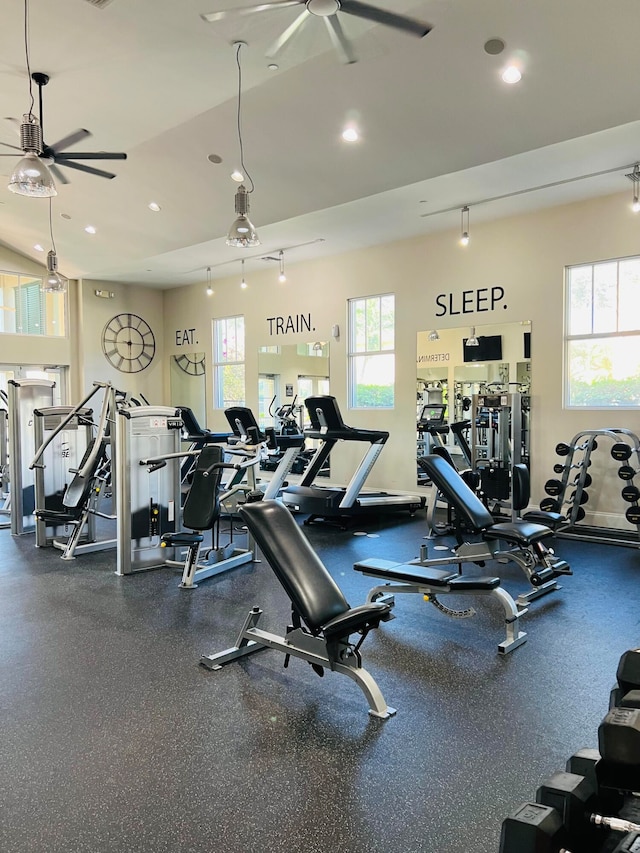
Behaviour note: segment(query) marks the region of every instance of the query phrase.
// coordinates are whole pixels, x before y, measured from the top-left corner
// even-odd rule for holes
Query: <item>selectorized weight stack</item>
[[[142,406],[118,410],[116,419],[117,476],[116,480],[117,508],[117,575],[124,576],[139,571],[164,566],[168,550],[162,546],[162,535],[177,532],[180,528],[180,459],[182,419],[179,409],[163,406]],[[143,462],[151,457],[168,457],[165,464],[149,471]]]

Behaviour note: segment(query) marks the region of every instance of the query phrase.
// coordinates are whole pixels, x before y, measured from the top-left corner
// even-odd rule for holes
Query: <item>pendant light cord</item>
[[[28,73],[30,101],[29,116],[32,117],[35,102],[33,92],[33,88],[30,65],[29,46],[29,13],[28,0],[24,0],[24,33],[25,53],[27,72]]]
[[[53,252],[56,253],[56,248],[53,234],[52,219],[52,199],[53,198],[49,197],[49,219],[50,235],[52,246]]]
[[[244,158],[243,143],[241,127],[241,104],[242,82],[242,71],[240,59],[240,52],[243,44],[238,42],[236,54],[236,61],[238,69],[238,88],[237,111],[237,129],[240,152],[240,162],[243,173],[248,179],[250,183],[250,189],[248,189],[248,193],[254,192],[254,182],[244,163]]]

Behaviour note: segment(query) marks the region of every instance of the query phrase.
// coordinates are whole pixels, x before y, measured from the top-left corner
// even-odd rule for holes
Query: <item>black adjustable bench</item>
[[[526,608],[519,609],[511,596],[501,587],[499,577],[465,575],[455,572],[425,567],[411,563],[403,564],[377,559],[365,559],[354,564],[354,569],[364,575],[384,581],[383,585],[376,586],[369,591],[367,601],[377,601],[391,604],[395,604],[394,595],[398,593],[418,593],[444,614],[456,618],[467,618],[475,615],[474,608],[454,609],[443,604],[437,596],[449,593],[459,594],[488,595],[498,599],[504,611],[506,634],[505,640],[498,644],[498,653],[507,654],[525,642],[527,636],[525,632],[519,630],[519,618],[527,612]]]
[[[375,680],[363,667],[359,649],[367,634],[390,616],[391,604],[372,602],[351,609],[337,585],[286,508],[275,501],[262,501],[242,506],[240,513],[255,541],[291,600],[292,622],[283,637],[264,631],[257,627],[263,611],[257,606],[249,612],[234,647],[217,654],[203,656],[199,662],[208,669],[219,669],[225,664],[266,648],[277,649],[285,655],[285,667],[291,656],[306,660],[320,676],[327,669],[347,676],[356,682],[366,697],[370,715],[385,719],[396,712],[388,706]],[[351,641],[351,635],[360,635],[356,643]]]
[[[486,560],[495,559],[501,562],[513,561],[522,569],[532,588],[518,597],[518,604],[523,605],[547,593],[559,588],[556,577],[573,573],[566,562],[557,558],[543,543],[555,534],[549,527],[528,521],[520,521],[495,523],[489,511],[449,463],[438,455],[428,455],[417,460],[418,464],[427,474],[438,491],[453,508],[458,542],[453,555],[445,558],[429,559],[427,546],[422,546],[419,564],[423,566],[452,565],[468,562],[482,563]],[[463,537],[465,532],[480,534],[482,542],[466,542]],[[514,547],[507,550],[498,550],[501,540]]]

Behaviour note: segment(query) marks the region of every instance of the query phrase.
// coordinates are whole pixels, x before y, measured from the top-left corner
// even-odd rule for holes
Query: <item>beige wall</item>
[[[272,270],[247,275],[248,290],[240,290],[238,276],[214,282],[215,294],[207,298],[204,284],[165,292],[165,352],[179,352],[174,333],[181,328],[196,327],[197,349],[205,350],[211,364],[211,318],[244,314],[247,334],[247,405],[257,405],[257,346],[323,338],[331,340],[331,392],[337,396],[346,422],[356,426],[388,429],[392,436],[367,482],[375,487],[414,489],[416,338],[419,331],[527,320],[532,321],[532,487],[536,502],[544,496],[543,483],[553,475],[556,442],[570,440],[579,430],[614,425],[640,432],[639,412],[566,411],[562,409],[563,309],[564,266],[640,253],[640,219],[630,212],[627,194],[619,194],[473,226],[469,248],[462,249],[453,230],[299,264],[287,259],[288,282],[281,284]],[[348,298],[387,292],[396,293],[396,403],[394,411],[347,411],[346,407],[346,315]],[[437,294],[453,294],[454,310],[461,310],[462,291],[502,287],[506,296],[494,310],[438,316]],[[312,334],[269,335],[268,317],[311,313],[315,330]],[[619,512],[619,482],[604,450],[603,477],[610,477],[615,506],[598,506],[595,489],[590,509]],[[331,467],[338,479],[348,478],[357,449],[343,447],[342,462]],[[221,413],[213,412],[208,402],[209,426],[224,429]],[[340,324],[340,340],[334,341],[330,334],[333,323]]]
[[[63,340],[2,336],[0,362],[70,364],[73,399],[78,399],[94,380],[110,380],[124,390],[143,394],[153,403],[169,402],[168,356],[182,352],[204,351],[207,365],[207,423],[211,429],[226,429],[224,415],[211,407],[212,318],[243,314],[246,326],[247,405],[257,407],[258,346],[321,340],[331,341],[330,384],[349,425],[388,429],[392,435],[368,481],[374,487],[410,490],[415,487],[416,333],[434,328],[442,330],[464,326],[506,323],[532,320],[532,486],[536,503],[544,495],[543,484],[552,474],[557,441],[568,441],[581,429],[617,426],[640,432],[639,412],[565,411],[562,407],[562,348],[564,266],[640,253],[640,218],[631,215],[626,193],[473,226],[469,248],[458,247],[457,229],[295,265],[293,256],[287,260],[288,282],[279,284],[275,269],[247,274],[248,289],[239,288],[239,275],[214,282],[215,295],[208,297],[203,284],[165,291],[130,285],[86,281],[70,285],[69,316],[70,338]],[[396,294],[396,403],[394,411],[347,411],[347,299],[389,292]],[[149,323],[156,337],[156,356],[148,369],[132,376],[120,373],[106,363],[100,344],[102,331],[108,319],[120,312],[138,313]],[[593,473],[609,486],[591,490],[593,496],[587,508],[604,514],[620,512],[619,484],[606,449]],[[495,286],[504,289],[505,298],[492,310],[441,316],[436,296],[451,293],[455,310],[462,310],[462,291],[482,291],[483,298]],[[343,444],[331,468],[338,481],[348,480],[361,448]],[[0,246],[0,266],[13,271],[41,273],[42,267]],[[273,317],[310,316],[312,330],[279,334]],[[114,292],[113,300],[95,297],[95,288]],[[340,326],[340,338],[332,338],[332,325]]]

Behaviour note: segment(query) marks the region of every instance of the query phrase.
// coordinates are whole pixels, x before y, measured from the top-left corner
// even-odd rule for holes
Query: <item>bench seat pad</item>
[[[510,523],[507,522],[495,524],[483,531],[482,535],[485,540],[497,540],[501,539],[511,543],[527,546],[532,543],[553,536],[553,531],[549,528],[543,525],[529,522],[522,522]]]
[[[411,564],[401,564],[379,559],[365,559],[354,564],[354,569],[372,577],[378,577],[388,581],[393,581],[440,588],[450,587],[460,590],[484,590],[497,588],[500,584],[499,578],[495,577],[470,576],[460,575],[456,572],[445,571]]]

